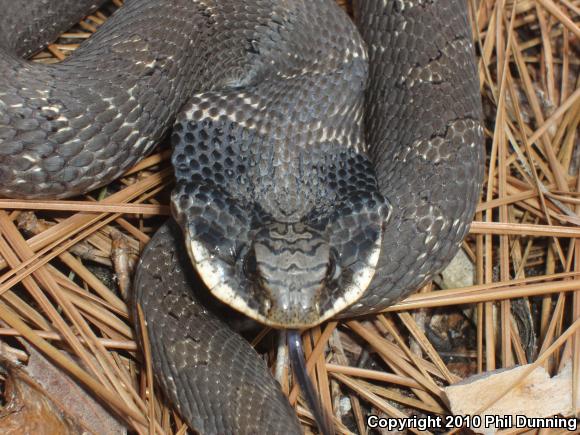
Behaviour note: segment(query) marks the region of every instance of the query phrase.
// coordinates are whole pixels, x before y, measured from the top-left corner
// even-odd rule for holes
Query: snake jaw
[[[331,318],[356,301],[362,296],[374,274],[374,269],[379,257],[381,239],[376,240],[373,248],[365,262],[365,266],[360,266],[352,272],[351,283],[341,291],[342,295],[330,303],[322,313],[320,302],[315,302],[299,316],[288,316],[295,310],[291,310],[292,301],[280,302],[273,302],[271,298],[263,299],[261,305],[250,304],[251,300],[242,297],[235,283],[231,278],[234,267],[210,253],[203,243],[187,236],[187,250],[200,276],[212,294],[221,301],[251,318],[269,326],[277,328],[309,328],[317,325]],[[257,291],[263,291],[265,287],[261,286]]]
[[[246,302],[235,290],[228,282],[227,276],[231,274],[231,270],[228,270],[231,266],[217,258],[199,241],[186,236],[186,244],[189,255],[204,283],[213,295],[226,304],[250,317],[255,318],[253,311]]]
[[[375,273],[381,250],[382,234],[381,230],[381,236],[375,239],[375,241],[365,261],[358,261],[359,265],[351,268],[352,272],[352,282],[345,290],[342,300],[338,300],[334,303],[332,311],[337,314],[341,311],[355,302],[362,296],[369,285]]]
[[[319,264],[305,263],[313,267],[302,270],[296,267],[296,252],[292,253],[272,255],[263,244],[264,240],[272,241],[273,237],[270,231],[266,230],[263,239],[256,234],[250,254],[258,256],[252,278],[248,279],[238,262],[233,264],[211,250],[196,234],[194,225],[186,225],[186,246],[191,259],[200,276],[212,294],[219,300],[251,318],[264,324],[277,328],[307,328],[315,326],[333,317],[355,302],[364,294],[374,275],[376,265],[380,256],[383,228],[386,218],[381,225],[379,222],[365,227],[365,241],[361,241],[357,246],[348,246],[342,254],[342,258],[350,258],[350,264],[346,265],[342,263],[337,266],[340,271],[338,280],[334,276],[337,272],[329,267],[330,250],[327,240],[308,235],[314,239],[307,241],[319,246],[314,252]],[[362,236],[357,231],[353,230],[354,238]],[[265,257],[275,264],[264,264]],[[309,278],[313,283],[308,287],[306,283]],[[290,237],[291,244],[297,242]]]

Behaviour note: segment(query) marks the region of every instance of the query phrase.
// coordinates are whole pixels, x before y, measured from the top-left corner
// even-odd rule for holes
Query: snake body
[[[101,1],[35,0],[17,11],[10,0],[0,0],[1,9],[14,11],[0,18],[0,195],[11,197],[64,197],[82,193],[112,181],[144,156],[171,127],[176,185],[171,198],[175,221],[160,228],[145,250],[135,279],[135,305],[141,305],[147,322],[155,369],[162,388],[192,428],[204,433],[300,433],[296,417],[256,353],[213,314],[192,289],[196,270],[214,297],[260,322],[276,327],[301,328],[316,325],[329,318],[364,314],[385,308],[425,283],[452,258],[468,229],[483,179],[481,107],[466,10],[459,0],[367,0],[355,2],[355,24],[330,0],[130,0],[67,60],[50,67],[21,60]]]

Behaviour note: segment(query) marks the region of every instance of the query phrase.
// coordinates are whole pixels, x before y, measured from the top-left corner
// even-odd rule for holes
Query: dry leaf
[[[24,369],[6,360],[2,360],[0,369],[5,377],[5,389],[4,396],[5,404],[0,412],[0,433],[7,435],[22,435],[81,434],[86,433],[82,426],[64,412],[31,377],[27,375]]]
[[[497,401],[481,415],[481,423],[471,428],[478,433],[492,434],[501,429],[512,429],[518,426],[518,417],[536,418],[538,422],[548,422],[553,415],[573,416],[572,403],[572,366],[569,362],[558,375],[551,378],[544,368],[540,366],[533,371],[519,385]],[[453,414],[459,416],[476,415],[483,403],[487,403],[503,387],[515,381],[529,366],[525,365],[512,368],[493,371],[471,377],[459,383],[445,388]],[[562,428],[574,431],[580,426],[577,419],[561,417],[553,420]],[[580,406],[575,410],[580,413]],[[580,385],[577,393],[580,395]]]

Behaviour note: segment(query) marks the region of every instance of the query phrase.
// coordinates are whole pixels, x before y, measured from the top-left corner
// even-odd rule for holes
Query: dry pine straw
[[[473,307],[476,333],[474,370],[483,371],[529,362],[511,309],[512,299],[535,297],[538,344],[533,361],[555,373],[572,358],[574,391],[580,381],[580,172],[577,131],[580,120],[579,52],[580,26],[580,2],[576,0],[468,1],[479,65],[479,75],[485,110],[485,131],[488,160],[485,185],[470,234],[463,246],[476,271],[476,286],[438,291],[432,285],[376,316],[341,323],[329,322],[305,334],[308,365],[326,407],[336,405],[341,397],[349,397],[356,429],[365,434],[365,411],[401,418],[416,413],[437,414],[448,413],[441,387],[461,379],[449,369],[427,338],[419,316],[432,313],[434,307]],[[163,218],[169,214],[165,192],[172,182],[166,147],[144,160],[111,187],[72,201],[0,201],[0,335],[23,337],[71,374],[125,419],[129,426],[142,433],[184,433],[187,427],[153,392],[149,354],[139,358],[124,300],[87,267],[87,259],[113,265],[121,279]],[[96,12],[34,59],[49,64],[64,58],[106,20],[104,12]],[[375,355],[386,370],[358,368],[346,357],[342,347],[352,350],[354,341]],[[308,431],[313,420],[287,375],[281,383]],[[27,239],[17,226],[29,221]],[[349,433],[347,427],[335,418],[339,432]],[[77,364],[64,357],[64,352],[76,355]],[[496,400],[516,385],[507,385]],[[260,342],[268,330],[255,339]]]

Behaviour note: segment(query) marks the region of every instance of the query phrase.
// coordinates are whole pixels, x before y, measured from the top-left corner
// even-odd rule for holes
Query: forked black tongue
[[[313,415],[320,431],[324,435],[335,435],[334,425],[330,416],[322,406],[320,399],[307,372],[300,332],[297,330],[288,330],[287,332],[290,362],[300,388]]]

